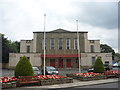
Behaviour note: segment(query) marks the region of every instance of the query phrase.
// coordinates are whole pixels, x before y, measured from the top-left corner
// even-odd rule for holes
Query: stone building
[[[45,49],[46,47],[46,66],[53,66],[57,68],[78,68],[79,62],[78,58],[77,39],[77,32],[73,31],[69,31],[62,29],[59,29],[55,30],[46,32]],[[43,67],[44,46],[44,32],[33,32],[34,37],[33,38],[32,40],[21,40],[20,45],[20,53],[10,53],[10,57],[9,64],[10,67],[14,67],[20,58],[20,57],[24,56],[28,57],[33,66]],[[88,68],[94,65],[96,58],[97,57],[101,57],[104,64],[106,63],[110,63],[108,64],[112,65],[112,54],[110,53],[100,53],[100,40],[88,40],[88,35],[87,37],[88,32],[84,32],[80,31],[79,34],[79,38],[80,56],[81,60],[80,61],[82,67],[87,68]]]

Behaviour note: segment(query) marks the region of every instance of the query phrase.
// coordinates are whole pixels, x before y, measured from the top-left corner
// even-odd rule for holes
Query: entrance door
[[[63,59],[61,58],[59,59],[58,60],[58,68],[63,68]]]
[[[55,59],[50,59],[50,66],[56,67],[55,66]]]
[[[71,67],[71,59],[66,59],[66,67],[69,68]]]

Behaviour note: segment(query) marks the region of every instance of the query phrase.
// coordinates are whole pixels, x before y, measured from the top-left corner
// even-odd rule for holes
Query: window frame
[[[71,49],[71,44],[70,46],[71,42],[70,38],[67,38],[66,41],[66,48],[67,50]]]
[[[76,37],[74,40],[74,49],[78,49],[78,42],[77,44],[78,41]]]
[[[94,45],[90,45],[90,49],[91,53],[94,53],[95,52],[95,48]]]
[[[26,48],[26,52],[29,53],[30,53],[30,45],[27,45]]]
[[[50,49],[55,49],[55,40],[56,39],[52,38],[50,40]],[[53,39],[53,43],[52,41]]]
[[[58,49],[61,50],[63,49],[63,40],[64,39],[60,38],[58,40]]]

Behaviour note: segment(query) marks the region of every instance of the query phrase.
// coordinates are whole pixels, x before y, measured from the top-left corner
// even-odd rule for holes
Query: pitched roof
[[[66,33],[70,32],[70,31],[59,28],[60,29],[57,29],[49,32],[61,33],[65,33],[68,32]]]
[[[63,29],[60,28],[52,31],[46,31],[46,33],[76,33],[78,31],[70,31]],[[79,33],[89,33],[86,31],[79,31]],[[43,33],[45,31],[39,31],[37,32],[32,32],[35,33]]]

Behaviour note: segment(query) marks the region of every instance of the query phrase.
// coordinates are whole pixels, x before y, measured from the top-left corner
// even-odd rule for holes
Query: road
[[[66,76],[66,74],[73,73],[78,73],[78,69],[59,69],[59,75],[64,76]],[[3,77],[14,76],[14,70],[3,69],[2,71],[2,75]],[[88,72],[86,70],[82,70],[82,72]]]
[[[66,76],[66,74],[73,73],[78,73],[78,69],[59,69],[59,75],[64,76]],[[3,69],[2,71],[2,75],[3,77],[14,76],[14,70]],[[113,68],[113,71],[117,71],[119,69],[117,68]],[[85,73],[88,71],[86,70],[82,70],[82,74],[84,72]],[[1,71],[0,74],[1,76]]]
[[[102,90],[103,89],[103,90],[119,90],[120,89],[120,82],[118,86],[118,82],[108,83],[107,84],[92,85],[92,86],[81,86],[82,87],[64,88],[64,89],[59,89],[59,90],[90,90],[91,89],[91,90],[99,90],[99,89]],[[119,87],[118,87],[119,86]]]
[[[113,82],[115,83],[110,83],[97,85],[87,86],[79,87],[75,87],[78,88],[118,88],[118,82]]]

